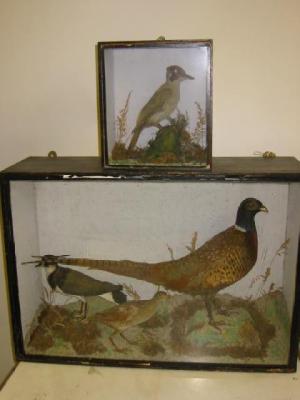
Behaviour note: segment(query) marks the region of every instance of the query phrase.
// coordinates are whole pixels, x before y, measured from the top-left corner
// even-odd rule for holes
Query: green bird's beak
[[[187,74],[186,74],[182,77],[186,79],[194,80],[195,78]]]

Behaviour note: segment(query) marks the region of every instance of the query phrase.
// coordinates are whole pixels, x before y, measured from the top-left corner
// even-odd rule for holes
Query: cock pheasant
[[[207,310],[210,324],[215,325],[212,310],[212,303],[217,292],[239,281],[253,268],[257,260],[258,242],[254,216],[259,212],[268,212],[267,208],[258,200],[254,198],[247,198],[241,202],[238,208],[234,225],[214,236],[193,252],[185,256],[175,260],[154,263],[136,262],[128,260],[117,261],[70,258],[62,258],[60,263],[86,267],[97,270],[103,270],[116,274],[131,277],[158,285],[170,290],[193,295],[199,295],[203,296]]]

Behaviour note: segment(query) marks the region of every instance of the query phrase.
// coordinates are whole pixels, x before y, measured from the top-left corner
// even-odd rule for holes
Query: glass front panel
[[[74,182],[16,181],[11,184],[11,197],[23,339],[26,354],[108,359],[240,364],[283,365],[288,363],[290,347],[291,321],[293,314],[300,214],[299,209],[300,185],[295,183],[155,182],[79,181]]]

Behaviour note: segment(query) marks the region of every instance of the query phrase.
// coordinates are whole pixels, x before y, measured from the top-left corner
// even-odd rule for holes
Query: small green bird
[[[188,79],[192,80],[195,78],[185,73],[184,68],[182,68],[177,65],[172,65],[167,67],[166,72],[166,82],[160,86],[150,99],[139,112],[135,128],[134,129],[132,138],[127,150],[131,151],[134,149],[141,133],[144,128],[153,126],[161,128],[160,122],[169,118],[176,108],[180,99],[180,82]]]

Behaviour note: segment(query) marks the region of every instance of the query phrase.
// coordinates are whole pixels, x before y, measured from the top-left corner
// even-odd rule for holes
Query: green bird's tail
[[[136,145],[139,138],[140,134],[142,130],[143,129],[137,126],[136,126],[132,132],[133,135],[131,139],[130,143],[128,147],[128,151],[130,152],[133,151]]]

